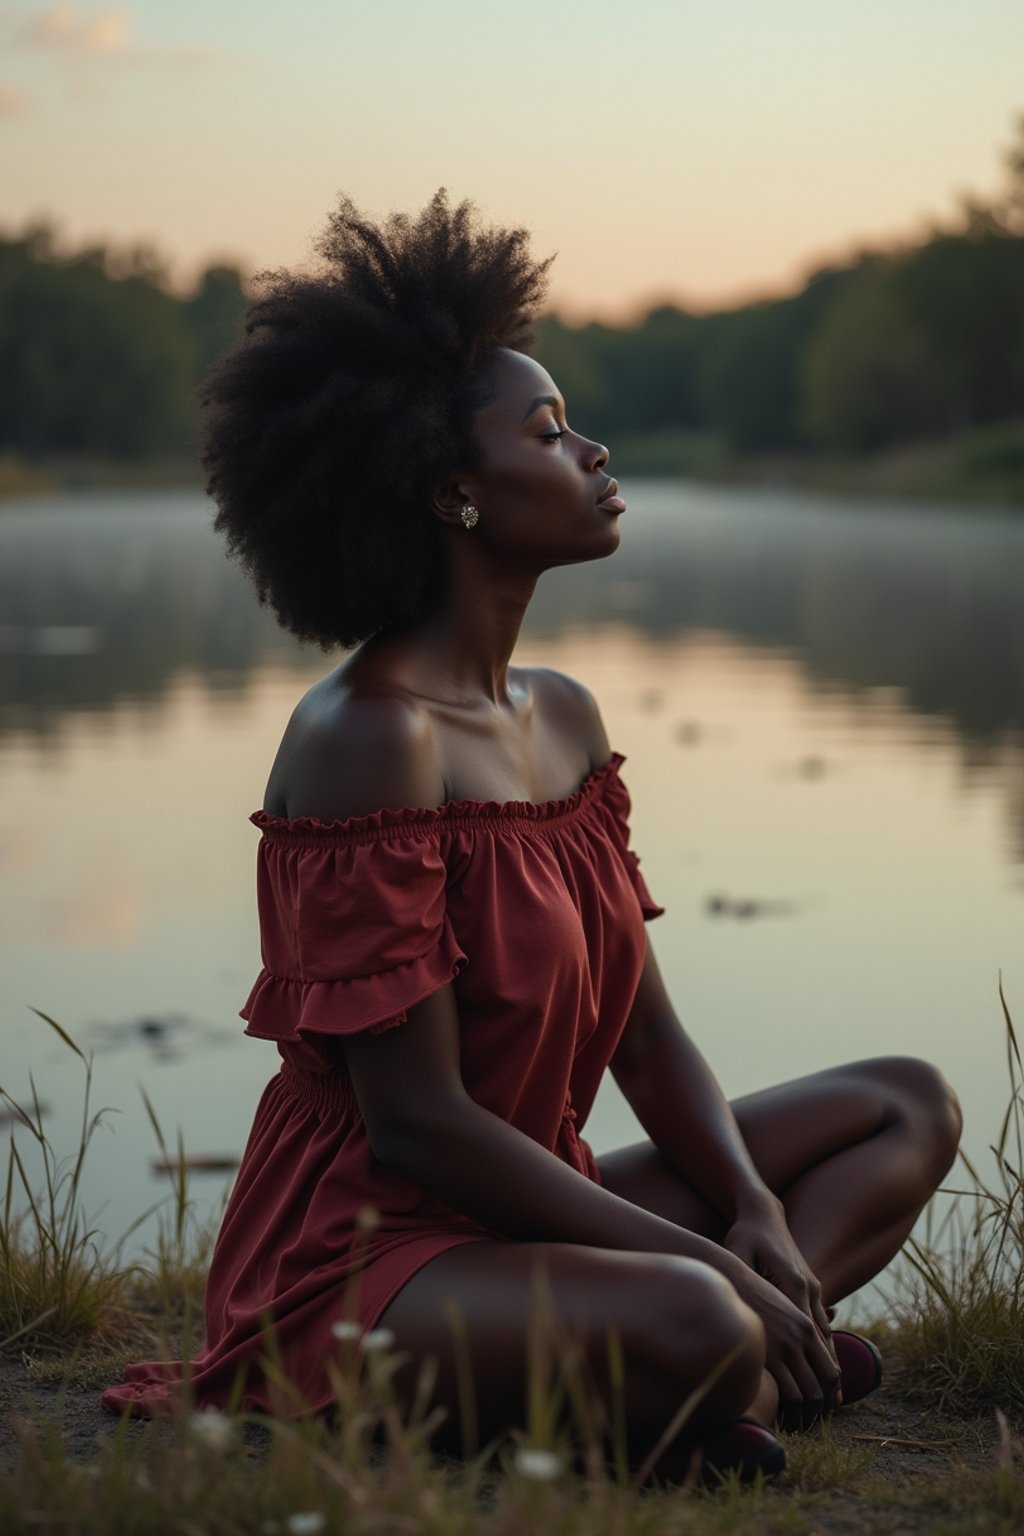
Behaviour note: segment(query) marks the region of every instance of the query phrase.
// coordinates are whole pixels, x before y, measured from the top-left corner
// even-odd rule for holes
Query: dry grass
[[[923,1240],[912,1240],[905,1251],[906,1262],[892,1298],[892,1323],[906,1361],[925,1387],[937,1394],[940,1402],[966,1411],[988,1406],[1005,1411],[1018,1426],[1024,1422],[1024,1109],[1022,1060],[1014,1026],[1001,985],[999,994],[1005,1023],[1009,1100],[998,1135],[991,1148],[995,1170],[988,1180],[961,1154],[967,1187],[950,1191],[955,1201],[941,1224]]]
[[[331,1368],[337,1411],[332,1420],[266,1421],[243,1415],[198,1413],[183,1399],[173,1419],[157,1425],[98,1421],[94,1389],[112,1379],[137,1338],[163,1339],[153,1352],[165,1356],[192,1342],[211,1231],[193,1223],[183,1147],[169,1158],[162,1130],[146,1101],[157,1142],[171,1170],[171,1197],[146,1269],[120,1263],[120,1244],[106,1250],[78,1210],[82,1165],[103,1111],[90,1111],[91,1067],[59,1025],[46,1021],[82,1062],[85,1105],[77,1150],[62,1163],[46,1141],[35,1085],[12,1138],[0,1235],[0,1325],[23,1400],[36,1394],[40,1406],[22,1413],[18,1450],[0,1477],[0,1530],[7,1536],[94,1536],[112,1531],[200,1536],[524,1536],[835,1536],[852,1531],[1006,1536],[1024,1529],[1024,1449],[1013,1428],[1024,1408],[1021,1297],[1024,1239],[1020,1170],[1024,1130],[1021,1060],[1013,1025],[1004,1003],[1011,1102],[993,1147],[996,1174],[985,1184],[973,1168],[944,1233],[916,1245],[893,1311],[907,1386],[946,1404],[947,1418],[922,1430],[856,1411],[813,1434],[787,1437],[789,1473],[774,1487],[641,1489],[625,1455],[622,1411],[598,1403],[572,1350],[554,1333],[540,1296],[530,1346],[530,1411],[522,1434],[458,1462],[432,1455],[429,1372],[412,1406],[400,1406],[392,1387],[396,1356],[343,1340]],[[1007,1414],[996,1437],[991,1413],[959,1428],[955,1410],[997,1403]],[[35,1190],[16,1143],[28,1137],[44,1172]],[[886,1456],[924,1436],[934,1442],[931,1455],[907,1450],[897,1476]],[[84,1433],[68,1436],[76,1396],[88,1408]],[[611,1340],[612,1378],[621,1379],[623,1363]],[[471,1440],[471,1401],[464,1406]]]
[[[198,1224],[189,1195],[187,1162],[179,1133],[176,1155],[172,1157],[148,1095],[142,1096],[170,1181],[170,1197],[145,1210],[113,1244],[88,1221],[79,1196],[93,1138],[110,1110],[92,1110],[92,1064],[60,1024],[45,1014],[33,1009],[78,1060],[83,1074],[82,1113],[77,1144],[68,1155],[59,1157],[43,1126],[44,1111],[34,1082],[30,1077],[30,1103],[22,1105],[0,1086],[0,1096],[12,1117],[0,1228],[0,1349],[75,1351],[102,1357],[118,1345],[168,1332],[174,1322],[187,1341],[191,1336],[191,1319],[200,1315],[203,1286],[217,1223]],[[123,1256],[126,1243],[154,1212],[159,1212],[155,1246],[144,1254],[145,1263],[126,1263]]]
[[[43,1127],[43,1110],[34,1082],[30,1078],[31,1104],[23,1107],[0,1086],[0,1097],[9,1107],[15,1127],[10,1136],[0,1237],[0,1347],[63,1346],[98,1336],[114,1327],[131,1272],[120,1262],[120,1243],[110,1252],[101,1236],[85,1219],[80,1202],[80,1185],[91,1142],[107,1111],[91,1109],[92,1067],[74,1042],[54,1020],[39,1014],[82,1063],[84,1075],[83,1108],[78,1145],[69,1157],[59,1159]],[[40,1185],[33,1183],[18,1143],[19,1134],[32,1147],[41,1166]]]

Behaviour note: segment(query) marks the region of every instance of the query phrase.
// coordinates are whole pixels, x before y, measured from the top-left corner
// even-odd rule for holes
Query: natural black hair
[[[259,274],[247,313],[245,339],[211,371],[200,392],[202,455],[209,493],[217,503],[216,525],[283,627],[324,647],[354,644],[392,623],[417,616],[441,579],[440,524],[431,511],[431,496],[458,469],[472,468],[477,454],[471,428],[488,362],[498,347],[526,350],[550,263],[531,259],[524,229],[482,229],[472,203],[451,207],[442,188],[419,215],[369,219],[343,198],[316,246],[324,266],[313,274],[276,271]]]

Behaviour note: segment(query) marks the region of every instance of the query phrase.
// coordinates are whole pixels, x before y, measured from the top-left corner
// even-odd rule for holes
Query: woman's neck
[[[508,669],[537,576],[512,575],[486,582],[459,580],[456,571],[441,601],[419,621],[402,631],[393,632],[391,638],[401,646],[405,661],[403,669],[416,693],[453,704],[489,703],[495,706],[510,704]]]

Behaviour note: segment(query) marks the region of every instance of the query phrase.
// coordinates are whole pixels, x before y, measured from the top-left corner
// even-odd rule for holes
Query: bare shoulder
[[[563,735],[569,743],[585,749],[591,770],[601,767],[612,754],[599,708],[593,694],[583,684],[563,673],[547,668],[523,669],[523,675],[532,688],[536,707],[540,710],[542,717]]]
[[[264,808],[287,818],[310,817],[328,823],[366,815],[385,808],[397,809],[440,806],[446,797],[431,718],[426,710],[399,692],[353,686],[346,678],[344,669],[339,669],[312,687],[295,709],[287,727],[268,782]]]

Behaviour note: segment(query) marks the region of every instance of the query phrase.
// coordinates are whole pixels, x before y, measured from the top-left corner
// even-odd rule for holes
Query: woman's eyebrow
[[[528,407],[522,419],[524,423],[541,405],[548,405],[557,408],[560,402],[558,397],[551,395],[544,395],[535,398]]]

